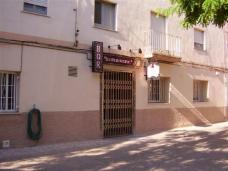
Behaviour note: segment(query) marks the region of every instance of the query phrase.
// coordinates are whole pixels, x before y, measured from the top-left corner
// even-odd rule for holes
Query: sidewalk
[[[175,129],[152,135],[147,135],[138,137],[134,136],[100,140],[69,143],[25,148],[19,149],[8,149],[0,150],[0,170],[20,170],[24,171],[33,170],[64,170],[68,171],[73,170],[101,170],[105,171],[110,170],[127,170],[131,171],[148,170],[160,170],[158,171],[169,170],[178,171],[183,170],[187,170],[191,171],[196,170],[204,170],[208,171],[219,170],[228,170],[228,122],[225,122],[206,127],[191,127]]]

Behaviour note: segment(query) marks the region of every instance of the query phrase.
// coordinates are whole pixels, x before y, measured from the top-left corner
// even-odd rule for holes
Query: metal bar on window
[[[2,83],[3,85],[2,81],[3,80],[2,77],[3,79],[3,75],[4,74],[0,73],[0,112],[2,109],[2,99],[3,101],[2,96]]]
[[[17,82],[17,78],[16,74],[12,73],[6,73],[2,72],[1,74],[0,72],[0,110],[1,112],[16,111],[17,91],[16,88]]]
[[[14,97],[14,104],[13,108],[16,109],[16,89],[17,81],[17,77],[18,76],[14,75],[14,86],[15,84],[14,89],[14,95],[13,93]]]

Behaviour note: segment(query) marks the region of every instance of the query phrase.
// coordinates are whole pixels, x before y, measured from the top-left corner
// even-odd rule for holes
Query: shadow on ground
[[[228,170],[228,124],[214,131],[213,126],[207,127],[197,127],[197,129],[176,129],[163,133],[141,137],[119,138],[106,140],[95,142],[92,141],[86,145],[82,146],[69,145],[62,147],[62,145],[50,146],[49,150],[45,150],[41,152],[32,152],[16,156],[10,156],[0,159],[0,169],[7,170],[131,170],[192,170]],[[28,148],[28,149],[33,150],[33,148]]]

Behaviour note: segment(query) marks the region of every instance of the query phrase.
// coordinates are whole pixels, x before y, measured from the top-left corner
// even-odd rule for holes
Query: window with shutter
[[[24,0],[24,7],[23,5],[24,9],[22,9],[26,12],[34,13],[36,14],[43,15],[47,15],[47,2],[48,4],[47,0]]]
[[[204,33],[205,35],[204,31],[196,29],[194,29],[194,48],[198,50],[205,50],[205,36]]]
[[[95,0],[95,13],[94,18],[95,26],[101,27],[106,29],[115,30],[116,30],[116,4],[105,2]]]

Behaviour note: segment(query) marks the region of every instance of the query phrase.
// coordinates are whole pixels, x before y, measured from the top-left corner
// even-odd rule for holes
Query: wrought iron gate
[[[133,130],[134,116],[133,118],[134,108],[134,73],[124,72],[104,71],[103,75],[102,76],[103,86],[102,84],[103,90],[103,102],[102,111],[103,109],[102,117],[102,121],[103,133],[104,137],[111,137],[116,136],[127,135],[132,134]]]

